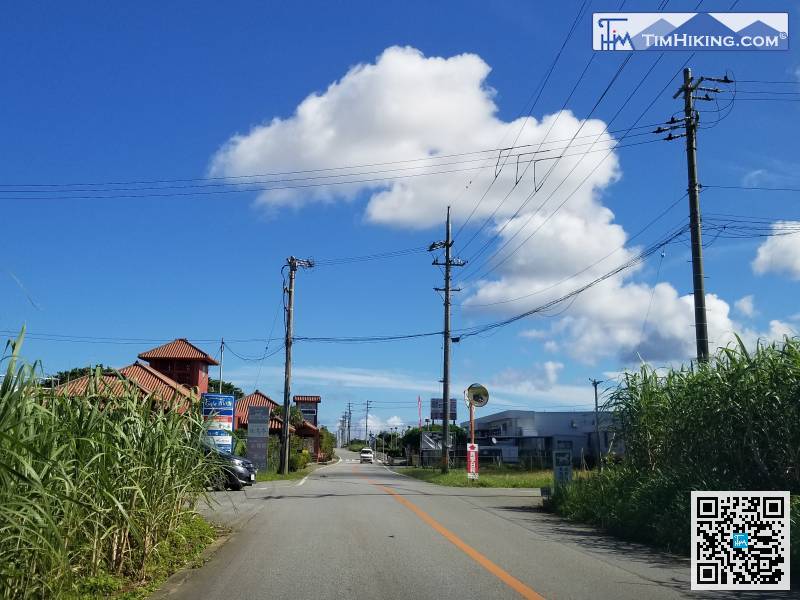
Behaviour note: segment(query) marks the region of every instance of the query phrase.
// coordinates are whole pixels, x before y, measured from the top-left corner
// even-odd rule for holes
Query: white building
[[[574,461],[578,464],[583,460],[594,464],[596,454],[595,437],[595,415],[593,411],[570,412],[544,412],[521,410],[508,410],[475,419],[475,441],[479,445],[481,460],[501,460],[505,463],[531,462],[533,466],[546,466],[550,464],[552,451],[558,449],[572,449]],[[599,415],[600,447],[601,453],[607,454],[613,435],[609,429],[612,422],[611,413],[601,411]],[[469,429],[469,421],[461,425]],[[616,441],[614,450],[620,452]]]

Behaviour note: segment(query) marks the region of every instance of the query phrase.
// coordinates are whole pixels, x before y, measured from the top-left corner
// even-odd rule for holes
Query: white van
[[[361,450],[360,455],[360,463],[370,463],[370,464],[374,463],[374,458],[373,449],[366,447]]]

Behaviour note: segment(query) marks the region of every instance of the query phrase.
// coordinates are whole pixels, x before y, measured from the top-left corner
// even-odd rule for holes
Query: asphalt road
[[[588,528],[569,524],[533,508],[539,501],[530,490],[444,488],[399,475],[380,465],[358,464],[356,454],[339,450],[343,462],[318,469],[305,480],[257,484],[243,492],[222,492],[215,495],[220,504],[203,511],[213,520],[233,527],[234,535],[216,551],[205,566],[171,580],[156,597],[188,599],[332,598],[441,600],[483,598],[663,599],[685,597],[722,597],[718,595],[689,593],[689,562],[613,539]]]

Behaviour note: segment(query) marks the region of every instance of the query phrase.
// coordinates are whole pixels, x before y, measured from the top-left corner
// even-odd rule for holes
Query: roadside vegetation
[[[608,463],[602,473],[596,473],[554,493],[552,505],[557,512],[572,519],[596,524],[621,537],[646,542],[688,555],[690,548],[690,490],[788,490],[793,494],[792,517],[792,571],[800,573],[800,513],[800,340],[786,338],[783,342],[758,346],[752,354],[740,343],[736,348],[720,349],[709,365],[688,367],[662,374],[646,366],[626,377],[609,401],[617,418],[618,437],[625,441],[625,455],[617,464]]]
[[[280,439],[276,436],[270,436],[267,445],[267,469],[259,471],[256,475],[256,482],[281,480],[286,479],[299,479],[307,475],[312,471],[313,459],[311,454],[305,447],[302,439],[296,436],[290,436],[289,473],[285,475],[279,474],[280,456]],[[321,462],[327,462],[332,460],[336,457],[335,450],[336,437],[324,427],[320,427],[320,444]],[[247,429],[234,430],[235,443],[234,454],[241,456],[247,456]],[[293,407],[291,411],[297,410],[297,414],[301,415],[300,410]]]
[[[352,439],[347,446],[347,450],[354,452],[360,452],[363,448],[368,447],[368,445],[365,440],[356,439]]]
[[[0,361],[4,375],[0,388],[0,591],[3,598],[92,598],[105,595],[135,597],[166,577],[188,558],[193,559],[215,536],[214,530],[192,510],[214,472],[201,447],[203,424],[197,404],[181,415],[152,398],[143,397],[123,380],[116,381],[112,393],[100,370],[92,374],[85,394],[67,397],[39,384],[37,364],[23,364],[20,358],[21,339],[9,343]]]
[[[442,474],[438,468],[424,468],[414,467],[397,469],[398,472],[427,482],[445,486],[460,487],[515,488],[539,488],[552,486],[553,480],[553,474],[552,470],[527,471],[511,467],[480,466],[479,480],[469,480],[466,473],[466,469],[450,469],[449,474]]]

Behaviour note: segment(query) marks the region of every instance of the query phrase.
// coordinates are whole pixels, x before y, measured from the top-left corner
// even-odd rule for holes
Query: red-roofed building
[[[119,369],[119,374],[106,374],[98,381],[98,389],[92,391],[98,394],[110,397],[121,396],[131,387],[138,390],[142,397],[149,396],[157,400],[165,407],[172,408],[182,413],[190,406],[194,397],[191,390],[166,376],[149,366],[137,361],[131,365]],[[90,384],[91,376],[87,375],[68,382],[57,387],[57,392],[65,394],[69,396],[85,394]]]
[[[318,425],[318,405],[321,401],[321,396],[294,395],[293,399],[303,416],[303,418],[316,428]]]
[[[305,419],[296,429],[296,435],[303,439],[304,446],[315,460],[319,460],[320,450],[321,452],[320,435],[318,427],[317,427]]]
[[[267,406],[271,411],[279,408],[279,404],[258,390],[237,400],[234,419],[234,429],[238,429],[247,427],[250,407],[255,406]],[[270,416],[269,428],[270,434],[275,434],[280,435],[282,432],[282,418],[278,416]],[[289,426],[290,433],[294,433],[294,427]]]
[[[138,358],[147,361],[152,368],[173,380],[185,386],[197,388],[199,395],[208,392],[208,365],[219,365],[215,359],[183,338],[179,338],[168,343],[139,354]]]

